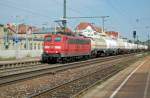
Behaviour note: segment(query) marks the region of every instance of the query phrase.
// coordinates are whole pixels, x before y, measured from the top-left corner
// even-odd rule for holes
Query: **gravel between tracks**
[[[50,87],[52,88],[58,85],[66,82],[69,81],[73,80],[81,76],[91,73],[96,70],[99,68],[97,67],[103,67],[101,66],[105,67],[103,65],[99,66],[97,66],[96,64],[94,65],[72,69],[57,73],[58,74],[51,75],[53,74],[48,74],[44,76],[35,78],[28,80],[27,80],[13,84],[2,86],[0,88],[0,98],[25,98],[34,93],[42,91],[44,89],[50,88]]]

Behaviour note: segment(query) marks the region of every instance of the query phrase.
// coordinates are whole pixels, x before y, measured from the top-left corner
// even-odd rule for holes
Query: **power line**
[[[12,1],[13,0],[5,0],[3,1],[8,1],[10,3],[15,6],[18,6],[18,3],[20,7],[21,6],[22,9],[23,7],[25,4],[25,3]],[[40,11],[38,10],[34,11],[32,10],[27,6],[23,8],[31,11],[37,13]],[[50,9],[48,9],[44,10],[43,8],[42,11],[45,11]],[[19,4],[21,3],[23,4],[23,5]],[[28,5],[27,3],[26,5]],[[45,8],[47,8],[46,6]],[[32,1],[33,0],[31,0],[31,1]],[[41,8],[40,7],[40,9],[41,9]]]
[[[88,16],[90,17],[87,16],[85,17],[66,17],[67,19],[71,19],[84,18],[99,18],[110,17],[108,16]]]
[[[26,8],[21,8],[13,5],[5,4],[4,4],[0,2],[1,6],[8,7],[8,8],[12,8],[26,12],[28,12],[32,14],[33,15],[37,15],[41,17],[50,18],[50,16],[44,15],[40,13],[35,12]]]
[[[27,8],[25,8],[21,7],[23,8],[17,7],[16,3],[17,4],[16,2],[13,2],[9,0],[6,0],[13,3],[13,5],[9,5],[7,4],[9,3],[5,4],[0,3],[1,4],[4,6],[4,4],[6,8],[6,6],[10,8],[14,8],[18,10],[22,10],[23,11],[28,12],[34,15],[34,14],[39,15],[42,17],[49,18],[51,18],[49,16],[42,14],[39,13],[31,10]],[[81,14],[81,12],[77,11],[79,10],[74,9],[71,7],[67,5],[66,5],[68,10],[69,10],[75,13]],[[54,0],[56,4],[58,4],[62,6],[63,6],[63,4],[55,0]],[[57,18],[52,18],[55,19]]]
[[[109,6],[113,9],[114,9],[114,10],[117,14],[127,18],[127,16],[129,20],[128,21],[131,25],[131,19],[129,15],[128,13],[127,15],[127,13],[124,9],[120,7],[118,9],[118,5],[117,7],[110,1],[112,0],[105,0]]]

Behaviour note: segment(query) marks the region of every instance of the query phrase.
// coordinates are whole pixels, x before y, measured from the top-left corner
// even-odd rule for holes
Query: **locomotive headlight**
[[[43,48],[47,49],[51,47],[50,46],[46,46]]]
[[[55,46],[55,49],[61,49],[61,46]]]

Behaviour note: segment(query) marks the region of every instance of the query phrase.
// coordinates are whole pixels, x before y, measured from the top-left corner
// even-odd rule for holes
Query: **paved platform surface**
[[[94,87],[90,90],[88,91],[79,98],[150,98],[150,56],[132,65],[124,70],[120,72],[116,75],[109,79],[105,82],[100,85],[98,85]]]
[[[25,58],[12,60],[2,61],[0,61],[0,66],[2,64],[13,63],[22,62],[35,61],[40,61],[42,59],[39,57],[33,57],[35,58],[31,57],[33,58],[30,57],[29,58]]]

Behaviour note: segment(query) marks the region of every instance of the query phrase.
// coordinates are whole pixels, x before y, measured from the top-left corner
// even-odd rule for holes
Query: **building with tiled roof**
[[[76,31],[76,32],[81,34],[82,35],[89,37],[99,37],[100,35],[104,36],[105,34],[102,33],[102,29],[99,27],[91,23],[85,22],[81,22],[78,26],[77,24]]]
[[[12,23],[8,23],[10,24],[7,24],[8,29],[9,29],[15,33],[17,32],[17,28],[18,30],[18,34],[24,34],[28,33],[28,31],[32,30],[32,32],[39,32],[39,28],[37,28],[37,27],[24,24],[19,24],[18,26]]]
[[[119,32],[113,31],[108,31],[106,32],[105,32],[107,36],[112,37],[110,38],[117,39],[119,36]]]
[[[77,24],[76,30],[84,30],[88,27],[90,26],[94,31],[101,33],[102,31],[102,29],[101,28],[96,26],[91,23],[85,22],[81,22],[78,26]]]

